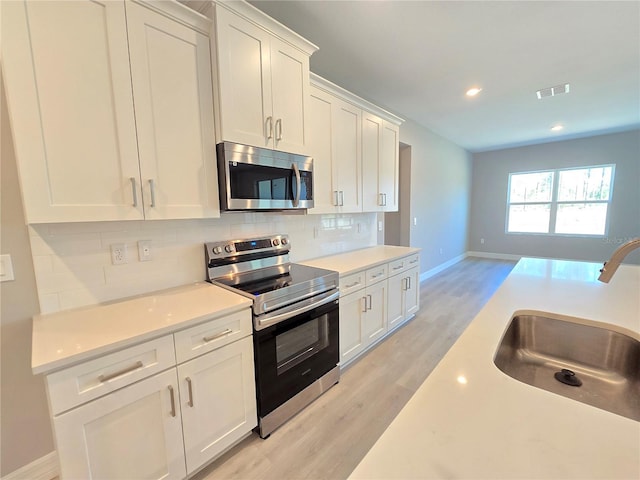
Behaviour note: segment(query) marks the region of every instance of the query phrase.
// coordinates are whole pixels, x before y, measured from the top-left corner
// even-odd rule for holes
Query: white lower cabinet
[[[178,399],[178,383],[175,369],[170,369],[57,416],[53,418],[53,423],[60,466],[61,479],[180,479],[186,477],[182,436],[182,425]]]
[[[250,309],[208,321],[181,331],[105,355],[48,375],[46,381],[60,466],[60,479],[183,479],[195,472],[249,433],[257,424],[252,331]]]
[[[343,294],[340,300],[340,366],[345,366],[381,339],[412,317],[419,308],[419,255],[416,254],[354,273],[340,279],[340,289]],[[387,279],[387,273],[392,275]]]
[[[182,415],[187,472],[192,473],[247,434],[256,424],[257,415],[256,410],[252,336],[243,339],[178,366],[178,376],[180,383],[180,404]]]
[[[402,274],[399,274],[389,278],[388,327],[390,331],[398,327],[416,313],[419,307],[419,268],[415,267]]]
[[[370,286],[340,298],[340,358],[341,366],[344,366],[387,333],[387,280],[382,280]]]

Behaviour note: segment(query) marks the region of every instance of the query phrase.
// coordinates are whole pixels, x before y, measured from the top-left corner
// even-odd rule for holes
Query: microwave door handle
[[[296,178],[296,182],[297,188],[295,197],[293,200],[293,207],[298,207],[299,205],[301,193],[301,179],[299,170],[297,164],[293,163],[292,168],[295,174]]]

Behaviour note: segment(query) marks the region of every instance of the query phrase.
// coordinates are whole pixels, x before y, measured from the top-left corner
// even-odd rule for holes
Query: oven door
[[[264,417],[335,367],[339,360],[339,308],[338,299],[262,330],[254,332],[254,340],[258,405],[259,416]]]

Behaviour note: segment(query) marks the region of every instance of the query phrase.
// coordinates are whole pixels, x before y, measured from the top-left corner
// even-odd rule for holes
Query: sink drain
[[[555,379],[562,383],[570,386],[574,386],[578,387],[582,385],[582,381],[577,377],[573,371],[566,369],[562,369],[562,370],[554,374]]]

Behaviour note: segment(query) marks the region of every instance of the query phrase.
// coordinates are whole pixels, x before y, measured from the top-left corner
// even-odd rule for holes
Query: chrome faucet
[[[626,256],[629,253],[637,248],[640,248],[640,238],[635,238],[623,244],[615,250],[609,261],[603,263],[603,268],[599,270],[601,272],[598,278],[600,282],[608,283],[613,276],[621,262]]]

